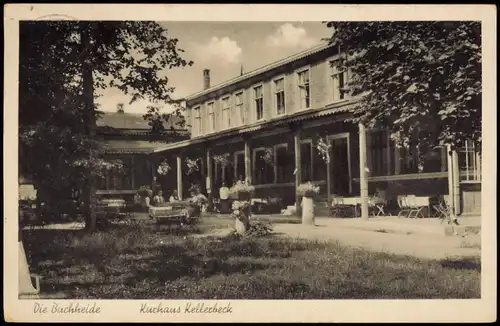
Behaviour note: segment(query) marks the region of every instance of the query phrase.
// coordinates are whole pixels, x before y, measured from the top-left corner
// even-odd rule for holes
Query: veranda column
[[[360,123],[359,126],[359,151],[360,173],[360,185],[361,207],[361,217],[364,219],[368,219],[369,214],[368,209],[368,191],[367,168],[367,159],[366,136],[366,131],[364,125]]]
[[[209,146],[206,151],[206,159],[207,169],[206,182],[206,186],[208,197],[208,202],[209,200],[208,206],[208,210],[212,212],[213,203],[212,182],[212,173],[213,175],[212,167],[212,163],[211,150]]]
[[[301,216],[301,207],[300,203],[301,199],[297,192],[297,190],[299,186],[302,181],[301,174],[301,141],[300,143],[301,137],[301,131],[299,127],[298,129],[294,131],[294,140],[295,162],[295,180],[296,200],[295,204],[296,208],[296,212],[298,216]]]
[[[244,147],[244,155],[245,169],[245,173],[246,181],[250,184],[252,184],[252,179],[251,162],[251,158],[249,138],[245,138]]]
[[[452,153],[453,177],[454,176],[453,180],[454,196],[454,204],[455,202],[454,209],[455,215],[461,214],[460,213],[460,181],[460,174],[459,169],[458,154],[456,150],[455,149]]]
[[[454,190],[455,192],[454,183],[454,174],[452,153],[451,146],[447,144],[446,150],[447,148],[447,153],[446,158],[447,156],[448,176],[448,188],[449,202],[448,204],[450,205],[453,212],[455,211],[455,205],[454,200],[455,202]]]
[[[177,159],[177,191],[179,200],[182,200],[183,198],[183,189],[182,170],[182,156],[183,155],[179,154],[176,159]]]

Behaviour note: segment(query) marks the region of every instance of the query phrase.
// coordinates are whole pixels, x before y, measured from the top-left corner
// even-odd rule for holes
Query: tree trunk
[[[93,74],[91,59],[91,50],[90,29],[91,25],[88,23],[80,23],[81,35],[82,57],[82,75],[83,95],[86,113],[86,120],[88,131],[88,135],[91,141],[95,139],[96,120],[94,106],[93,83]],[[85,226],[87,230],[92,231],[96,230],[96,213],[95,204],[96,196],[95,175],[93,170],[91,167],[88,172],[88,179],[85,196],[87,204],[87,213],[85,219]],[[89,148],[89,161],[93,163],[95,156],[93,145]]]

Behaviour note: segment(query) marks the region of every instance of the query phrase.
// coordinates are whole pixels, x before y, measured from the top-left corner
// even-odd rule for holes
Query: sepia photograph
[[[496,190],[485,197],[484,177],[492,179],[491,147],[484,148],[485,111],[495,111],[495,101],[484,97],[484,22],[480,19],[358,19],[354,16],[298,20],[270,19],[190,20],[186,4],[183,19],[109,19],[89,19],[60,14],[34,19],[18,18],[16,76],[15,117],[15,158],[9,175],[17,173],[17,185],[4,186],[16,214],[9,217],[19,268],[8,282],[18,285],[14,300],[25,303],[34,317],[69,314],[98,316],[105,309],[101,302],[136,301],[135,314],[221,316],[228,321],[239,300],[331,300],[398,300],[479,300],[484,298],[484,250],[495,250],[491,243],[484,247],[484,218],[493,219],[497,211],[485,213],[484,204],[495,200]],[[13,190],[18,187],[17,203]]]

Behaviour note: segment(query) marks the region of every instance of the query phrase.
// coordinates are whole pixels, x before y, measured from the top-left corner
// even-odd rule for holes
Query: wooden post
[[[401,148],[399,147],[395,144],[394,151],[395,149],[394,169],[394,173],[395,175],[399,175],[401,171]]]
[[[208,206],[208,210],[212,212],[213,204],[212,181],[212,163],[211,150],[209,146],[206,151],[207,172],[206,177],[206,186],[208,197],[208,202],[209,200]]]
[[[447,147],[440,147],[441,163],[441,172],[445,172],[447,169]]]
[[[454,176],[453,180],[453,184],[454,192],[453,191],[454,199],[454,209],[455,215],[459,215],[461,211],[460,198],[460,176],[458,159],[458,155],[456,150],[455,149],[452,153],[453,177]]]
[[[244,152],[245,170],[245,174],[246,180],[248,184],[252,184],[252,180],[251,161],[251,157],[249,140],[250,139],[246,138],[244,144]]]
[[[455,192],[454,183],[454,174],[452,154],[451,147],[450,145],[447,145],[446,150],[447,148],[447,153],[446,158],[447,156],[448,174],[448,185],[449,205],[451,206],[453,213],[455,210],[455,205],[454,200],[455,202],[454,190]]]
[[[367,168],[367,159],[366,136],[365,126],[361,123],[359,123],[359,150],[360,172],[360,185],[361,207],[361,217],[367,220],[369,215],[368,208],[368,191]]]
[[[183,198],[183,189],[182,170],[182,158],[181,154],[179,154],[176,159],[177,159],[177,191],[179,200],[182,200]]]
[[[295,162],[295,183],[296,201],[295,203],[297,216],[301,211],[301,207],[300,202],[301,198],[297,192],[297,190],[302,180],[301,175],[301,141],[300,143],[301,137],[301,130],[299,126],[298,129],[294,131],[294,140]]]

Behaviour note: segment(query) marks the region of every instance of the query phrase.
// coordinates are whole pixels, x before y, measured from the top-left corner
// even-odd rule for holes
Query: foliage
[[[223,167],[227,167],[230,163],[231,165],[230,154],[226,153],[224,154],[214,156],[214,162],[218,164]]]
[[[274,165],[274,149],[271,147],[267,147],[266,149],[265,147],[264,153],[261,157],[263,161],[269,165]]]
[[[468,258],[452,258],[441,261],[420,259],[347,247],[334,243],[274,237],[215,237],[167,236],[162,232],[155,232],[155,226],[147,226],[115,228],[108,231],[91,234],[77,234],[55,230],[36,230],[24,237],[24,245],[32,272],[43,276],[47,291],[55,293],[64,292],[68,299],[217,299],[221,300],[240,299],[445,299],[481,298],[481,256]],[[201,228],[205,219],[200,219]]]
[[[229,193],[231,194],[244,193],[248,193],[250,194],[254,192],[255,191],[255,187],[245,182],[238,182],[229,189]]]
[[[171,172],[171,167],[166,160],[163,160],[159,165],[157,169],[158,174],[163,176],[167,175],[170,170]]]
[[[189,201],[199,207],[201,207],[204,205],[208,204],[208,199],[202,193],[198,193],[189,199]]]
[[[330,161],[330,152],[331,144],[328,143],[327,139],[322,137],[318,137],[317,146],[316,144],[316,149],[319,155],[321,156],[325,163],[329,163]]]
[[[167,31],[155,22],[131,21],[95,21],[89,22],[67,21],[26,21],[20,23],[19,104],[20,171],[33,177],[42,201],[46,202],[48,207],[56,207],[58,202],[74,195],[83,200],[81,191],[76,193],[74,189],[87,189],[92,183],[92,177],[104,175],[105,170],[119,168],[119,162],[111,163],[99,157],[101,150],[99,143],[94,136],[95,120],[101,114],[93,103],[98,91],[112,86],[132,96],[133,101],[147,97],[154,103],[178,103],[170,97],[174,89],[168,82],[166,71],[191,64],[181,57],[182,50],[177,47],[178,40],[169,36]],[[151,128],[155,130],[154,117],[144,117],[151,118]],[[177,107],[173,114],[179,114]]]
[[[248,217],[250,213],[250,208],[251,202],[246,200],[234,200],[232,204],[232,211],[231,215],[232,217],[243,221],[244,220],[248,219]]]
[[[192,159],[187,157],[185,160],[187,169],[186,173],[189,175],[193,173],[194,172],[199,171],[199,162],[200,162],[202,158],[200,158]]]
[[[250,237],[263,237],[272,234],[273,230],[271,222],[265,223],[261,221],[252,221],[246,235]]]
[[[297,188],[297,194],[299,194],[301,196],[311,197],[319,193],[320,187],[318,186],[316,186],[310,182],[300,184]]]
[[[140,186],[137,192],[137,193],[141,198],[152,197],[153,193],[153,192],[150,186],[148,185],[144,185]]]
[[[481,82],[481,23],[476,21],[388,22],[325,22],[334,31],[330,42],[339,46],[342,52],[341,61],[352,73],[348,85],[350,95],[361,100],[350,121],[363,123],[368,127],[383,127],[391,130],[393,138],[399,146],[408,146],[413,143],[418,143],[419,151],[423,153],[436,146],[450,144],[454,147],[460,147],[468,137],[479,144],[481,140],[482,87]]]

